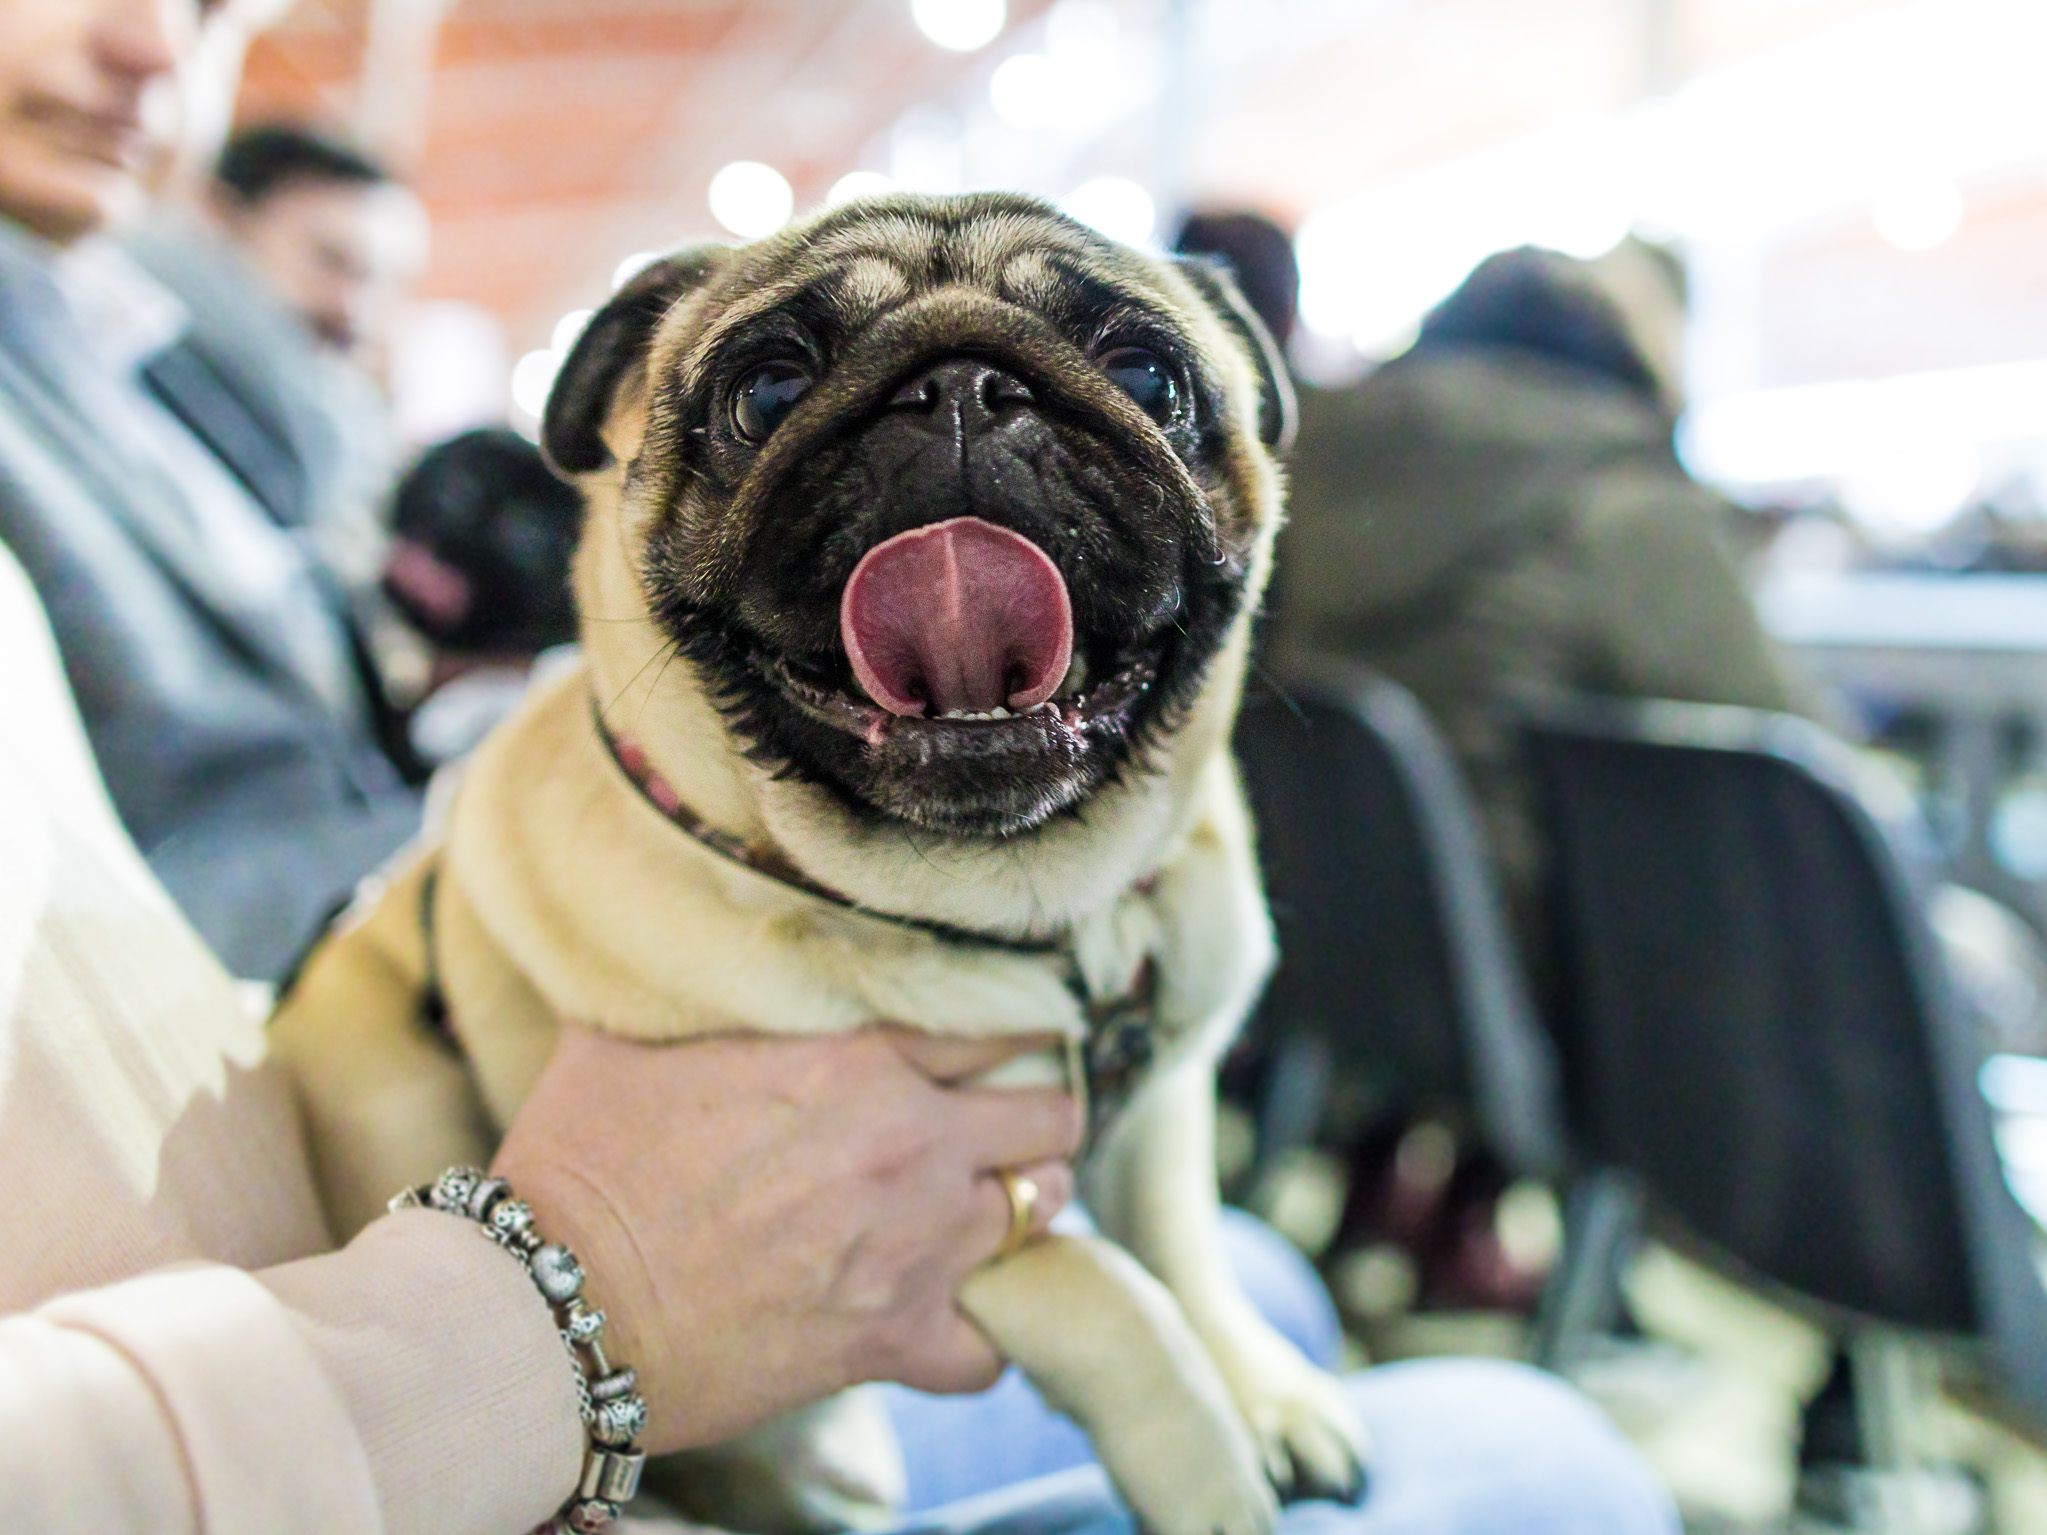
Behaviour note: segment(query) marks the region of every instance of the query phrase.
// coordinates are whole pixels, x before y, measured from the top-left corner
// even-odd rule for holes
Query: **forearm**
[[[552,1315],[519,1265],[462,1219],[415,1211],[374,1222],[344,1252],[272,1270],[260,1277],[289,1313],[341,1396],[366,1458],[389,1535],[453,1535],[527,1529],[557,1511],[581,1471],[585,1434],[577,1414],[573,1372]]]
[[[128,1356],[93,1333],[29,1315],[0,1319],[0,1526],[10,1529],[138,1535],[191,1535],[198,1529],[196,1499],[174,1428],[148,1379]]]
[[[217,1266],[163,1272],[57,1300],[33,1314],[0,1322],[0,1527],[114,1535],[328,1535],[334,1531],[498,1534],[535,1525],[558,1507],[577,1474],[581,1438],[569,1365],[547,1311],[520,1268],[461,1221],[422,1212],[378,1222],[346,1250],[253,1275]]]

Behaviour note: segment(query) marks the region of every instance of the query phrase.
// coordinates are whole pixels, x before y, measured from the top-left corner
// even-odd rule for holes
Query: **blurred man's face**
[[[299,313],[325,343],[375,369],[382,357],[393,321],[425,264],[427,220],[416,196],[398,185],[305,180],[284,184],[257,204],[225,209],[226,230],[247,259],[269,279],[287,305]]]
[[[72,241],[131,214],[142,202],[149,173],[175,128],[177,75],[194,55],[202,20],[216,0],[0,0],[0,213],[57,243]]]

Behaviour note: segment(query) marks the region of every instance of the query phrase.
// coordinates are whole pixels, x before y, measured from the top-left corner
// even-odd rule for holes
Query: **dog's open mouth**
[[[984,717],[1000,710],[1025,712],[1051,700],[1064,684],[1074,657],[1074,625],[1066,581],[1049,557],[1025,536],[977,517],[963,516],[900,533],[866,552],[845,585],[840,604],[840,638],[861,690],[875,703],[898,718]]]
[[[933,750],[963,749],[988,758],[1009,751],[1080,746],[1084,732],[1117,729],[1158,676],[1157,648],[1135,655],[1092,657],[1077,639],[1065,580],[1050,558],[1024,536],[971,515],[910,530],[868,550],[845,585],[839,610],[843,655],[812,665],[762,656],[763,669],[776,687],[809,717],[862,738],[868,745]]]

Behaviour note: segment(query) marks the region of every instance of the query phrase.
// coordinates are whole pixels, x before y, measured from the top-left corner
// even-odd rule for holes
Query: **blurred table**
[[[1780,579],[1757,593],[1764,623],[1781,642],[1801,653],[1810,664],[1840,685],[1888,692],[1933,693],[1975,706],[2013,707],[2032,714],[2047,713],[2047,575],[1862,575]]]
[[[2047,926],[2047,902],[2038,867],[2016,867],[1994,826],[2012,787],[2047,765],[2047,575],[1927,575],[1804,577],[1775,580],[1757,593],[1764,623],[1812,675],[1839,691],[1881,743],[1900,720],[1926,732],[1926,807],[1948,850],[1953,876],[2012,903]]]

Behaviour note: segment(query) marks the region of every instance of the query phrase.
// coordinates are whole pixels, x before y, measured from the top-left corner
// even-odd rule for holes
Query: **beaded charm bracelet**
[[[466,1217],[522,1265],[553,1312],[575,1376],[580,1415],[590,1437],[578,1486],[563,1510],[535,1535],[605,1535],[637,1490],[646,1456],[635,1443],[647,1420],[647,1407],[632,1369],[609,1361],[601,1343],[606,1313],[589,1307],[582,1295],[584,1271],[569,1249],[543,1240],[533,1228],[533,1212],[504,1182],[472,1167],[454,1167],[432,1183],[404,1191],[390,1200],[390,1210],[426,1208]]]

